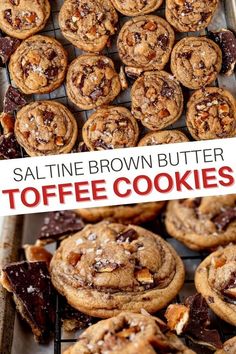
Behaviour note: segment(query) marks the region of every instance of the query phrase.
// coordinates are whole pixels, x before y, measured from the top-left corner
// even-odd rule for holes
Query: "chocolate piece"
[[[53,328],[54,322],[54,313],[55,315],[54,306],[55,300],[54,295],[54,291],[52,287],[50,277],[46,263],[47,262],[32,262],[22,261],[24,262],[13,263],[8,265],[3,268],[3,272],[9,284],[10,288],[14,295],[14,299],[18,310],[22,316],[29,324],[35,336],[36,341],[41,342],[47,341]]]
[[[130,229],[126,231],[117,235],[117,238],[116,238],[118,242],[131,242],[136,239],[137,239],[138,236],[136,231],[132,229]]]
[[[11,113],[27,104],[27,102],[20,91],[16,88],[10,85],[6,91],[3,103],[3,108],[4,112]]]
[[[21,152],[20,147],[16,139],[14,134],[11,134],[7,136],[3,135],[0,136],[0,157],[2,157],[4,159],[9,159],[20,158],[21,156]]]
[[[8,61],[10,57],[14,52],[19,45],[20,44],[20,40],[10,37],[0,37],[0,57],[3,64],[4,64]]]
[[[234,208],[228,208],[213,218],[212,220],[215,224],[220,232],[224,231],[227,227],[232,221],[236,220],[236,207]]]
[[[88,152],[89,150],[87,146],[84,142],[80,142],[78,146],[77,152]]]
[[[73,308],[67,303],[66,303],[62,311],[61,318],[63,323],[63,327],[65,331],[69,331],[80,330],[87,328],[96,322],[96,319],[77,310]]]
[[[71,233],[74,233],[83,229],[84,223],[80,216],[78,216],[75,212],[71,211],[58,211],[56,212],[52,212],[47,215],[44,219],[44,223],[40,231],[38,238],[42,243],[48,243],[53,242],[66,236]]]
[[[214,32],[210,32],[208,33],[208,37],[212,40],[217,44],[218,44],[222,51],[222,59],[223,57],[222,68],[221,73],[222,73],[228,76],[232,75],[234,71],[236,63],[236,38],[233,32],[227,29],[221,29],[220,31]]]

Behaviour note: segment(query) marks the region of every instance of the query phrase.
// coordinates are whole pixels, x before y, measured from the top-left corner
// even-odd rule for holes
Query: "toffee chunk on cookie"
[[[50,15],[50,4],[48,0],[0,0],[0,29],[6,33],[10,36],[21,39],[27,38],[43,29]]]
[[[151,15],[143,16],[133,18],[125,23],[120,32],[118,38],[117,43],[119,55],[124,64],[130,67],[139,68],[143,70],[151,70],[155,69],[162,70],[168,62],[172,48],[174,44],[174,32],[170,25],[163,19],[157,16]]]
[[[216,78],[221,69],[222,63],[222,52],[218,45],[211,40],[203,37],[186,37],[179,41],[174,48],[171,55],[171,68],[172,72],[181,84],[186,87],[192,89],[198,89],[211,84]]]
[[[30,156],[59,154],[63,153],[67,153],[71,151],[76,141],[78,132],[77,123],[73,115],[65,106],[60,103],[52,101],[39,101],[37,102],[33,102],[23,107],[17,114],[15,125],[15,134],[18,142]]]
[[[219,0],[193,0],[189,1],[181,0],[166,0],[166,16],[167,20],[177,31],[182,32],[192,32],[199,31],[206,28],[210,23],[218,5]]]
[[[69,67],[67,77],[67,84],[66,86],[69,99],[77,106],[82,109],[89,110],[109,103],[114,100],[121,90],[121,85],[119,75],[115,70],[114,65],[111,59],[105,56],[97,55],[81,55],[72,62]]]
[[[40,35],[35,35],[22,42],[10,59],[10,63],[9,68],[11,77],[17,86],[23,92],[26,94],[40,93],[38,94],[48,93],[59,87],[62,83],[65,77],[67,66],[67,53],[61,44],[56,40],[52,38]]]
[[[99,109],[91,115],[84,125],[82,130],[83,140],[90,150],[103,150],[119,148],[131,147],[136,146],[139,134],[139,130],[138,125],[135,119],[127,108],[124,107],[108,106]]]
[[[144,126],[151,130],[159,130],[168,126],[178,120],[182,113],[183,109],[183,96],[181,88],[177,80],[174,79],[169,73],[162,71],[150,71],[142,74],[135,82],[131,90],[132,112],[135,118],[141,121]]]
[[[111,0],[115,8],[121,13],[127,16],[133,16],[144,15],[153,12],[159,8],[162,4],[164,0]]]
[[[168,203],[165,223],[168,233],[173,237],[180,241],[193,250],[203,250],[228,244],[231,242],[236,242],[236,195],[228,195],[224,196],[195,198],[171,201]]]
[[[180,354],[197,354],[186,347],[178,337],[168,331],[167,330],[165,324],[160,320],[158,318],[146,315],[123,312],[117,316],[106,320],[101,321],[87,329],[79,338],[77,343],[67,349],[63,354],[108,353],[116,353],[125,354],[140,353],[153,354],[157,353]]]
[[[152,132],[148,133],[139,141],[138,146],[148,146],[166,144],[179,143],[184,142],[188,142],[189,140],[186,135],[182,132],[178,130],[161,130],[163,131]]]
[[[118,21],[118,16],[115,9],[110,1],[111,0],[95,0],[91,1],[83,0],[78,1],[74,0],[66,0],[62,6],[59,15],[59,25],[64,36],[69,41],[74,45],[82,50],[90,52],[101,52],[107,44],[110,37],[112,35],[116,32],[116,25]]]
[[[102,222],[94,225],[87,225],[81,232],[77,233],[63,241],[55,253],[50,265],[50,270],[53,284],[58,291],[65,296],[72,307],[92,316],[106,318],[116,315],[123,311],[139,312],[143,308],[152,314],[167,305],[178,293],[184,283],[184,269],[183,262],[171,246],[159,236],[143,228],[133,225],[128,226],[106,222]]]
[[[228,245],[227,247],[219,249],[208,256],[199,266],[195,274],[195,285],[198,290],[206,300],[210,308],[221,318],[236,327],[236,245]]]
[[[199,140],[215,139],[224,138],[228,138],[236,136],[236,101],[229,91],[220,88],[214,87],[208,87],[203,90],[196,91],[191,97],[187,105],[186,123],[190,133],[194,139]]]

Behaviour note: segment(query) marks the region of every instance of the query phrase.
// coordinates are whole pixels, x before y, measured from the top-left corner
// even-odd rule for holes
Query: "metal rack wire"
[[[161,219],[156,223],[151,225],[151,230],[163,236],[167,241],[171,243],[180,255],[186,266],[186,278],[184,286],[182,290],[176,299],[177,302],[181,302],[185,297],[195,293],[194,282],[194,271],[199,263],[205,258],[206,254],[202,253],[192,252],[175,240],[170,238],[166,233]],[[52,2],[51,6],[52,6],[51,16],[48,24],[44,30],[40,32],[41,34],[51,36],[57,39],[63,44],[69,55],[69,60],[72,60],[82,52],[76,48],[66,40],[62,35],[58,23],[58,15],[61,4],[61,0]],[[60,88],[48,94],[40,95],[34,95],[30,96],[30,100],[56,100],[68,106],[77,119],[79,130],[81,135],[81,128],[90,115],[92,111],[84,111],[79,109],[70,102],[66,94],[65,83]],[[56,317],[54,339],[54,354],[61,354],[68,343],[72,343],[76,341],[76,337],[68,339],[64,335],[62,329],[62,309],[59,295],[56,298]],[[216,325],[221,335],[223,341],[227,340],[230,337],[236,335],[236,330],[217,318]],[[121,64],[119,60],[115,43],[116,41],[114,37],[113,41],[113,45],[105,50],[104,53],[113,59],[118,69]],[[127,91],[120,94],[118,98],[117,97],[113,104],[130,106],[130,101],[129,88]],[[184,114],[183,117],[174,124],[169,127],[171,129],[178,128],[182,130],[187,131]],[[164,5],[155,13],[158,15],[163,17],[164,11]],[[6,72],[8,83],[12,84],[8,68],[6,64]],[[126,17],[121,16],[119,24],[119,28],[126,21]],[[199,353],[203,354],[207,354],[210,352],[205,349],[201,348]],[[21,147],[21,156],[25,157],[26,155],[23,149]],[[183,36],[178,34],[177,39],[181,38]],[[220,85],[217,81],[215,85]],[[189,341],[188,345],[192,345]]]

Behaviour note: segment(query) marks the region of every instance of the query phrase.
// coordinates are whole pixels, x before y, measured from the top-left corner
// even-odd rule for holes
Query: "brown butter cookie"
[[[228,138],[236,136],[236,103],[235,99],[230,92],[221,88],[213,87],[208,87],[203,90],[196,91],[191,97],[187,105],[186,123],[189,130],[194,139],[199,140],[215,139],[224,138]]]
[[[153,12],[159,8],[163,2],[163,0],[111,0],[115,8],[121,13],[127,16],[133,16],[144,15]]]
[[[66,0],[63,4],[59,14],[59,25],[64,36],[69,41],[74,45],[82,50],[92,52],[100,52],[106,46],[110,36],[114,34],[116,30],[116,25],[118,21],[118,16],[110,0],[94,0],[89,2],[86,0],[75,1],[77,0]]]
[[[15,134],[18,142],[30,156],[47,155],[66,153],[71,151],[76,141],[78,132],[77,123],[73,115],[65,106],[60,103],[52,101],[40,101],[36,102],[33,102],[23,107],[17,114],[15,125]]]
[[[185,37],[176,44],[171,55],[171,68],[172,72],[181,83],[184,86],[191,89],[198,89],[206,86],[212,83],[216,78],[221,69],[222,63],[222,53],[218,45],[206,38],[202,37]]]
[[[184,142],[188,142],[189,140],[186,135],[182,132],[178,130],[162,130],[164,131],[152,132],[148,133],[139,141],[138,146],[148,146],[166,144],[179,143]]]
[[[9,68],[10,74],[15,83],[25,94],[41,93],[48,93],[54,90],[60,86],[64,79],[67,67],[67,53],[61,44],[56,40],[47,36],[36,35],[22,42],[13,55],[11,56]]]
[[[80,232],[64,240],[59,248],[55,253],[51,262],[50,267],[53,284],[58,291],[67,298],[69,304],[84,313],[97,317],[108,318],[123,311],[131,310],[138,313],[142,308],[152,313],[166,306],[178,293],[184,282],[184,267],[182,261],[172,247],[159,236],[145,229],[132,225],[112,224],[105,221],[94,225],[88,225]]]
[[[0,0],[0,26],[1,30],[11,36],[16,38],[23,39],[27,38],[43,29],[50,15],[50,4],[48,0]]]

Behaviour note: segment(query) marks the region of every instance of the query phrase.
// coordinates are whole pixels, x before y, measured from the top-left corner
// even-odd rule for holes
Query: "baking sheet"
[[[13,340],[11,354],[50,354],[54,353],[54,345],[53,341],[47,346],[36,344],[30,331],[26,325],[20,320],[17,314],[15,318]],[[167,239],[182,257],[186,267],[186,282],[178,297],[180,301],[194,292],[193,282],[194,272],[196,268],[203,258],[203,255],[189,250],[174,239]],[[79,55],[81,51],[77,49],[66,40],[63,37],[59,29],[57,17],[62,1],[58,0],[52,2],[52,16],[46,28],[40,33],[57,38],[64,46],[68,52],[70,60]],[[36,100],[49,99],[57,100],[67,105],[75,113],[80,131],[85,121],[91,113],[90,111],[80,111],[67,100],[65,87],[63,86],[50,94],[40,95],[33,95],[32,99]],[[34,214],[25,216],[24,228],[22,244],[29,243],[34,243],[38,231],[43,218],[43,214]],[[225,3],[221,2],[218,10],[209,28],[211,30],[215,30],[227,27],[224,9]],[[236,96],[236,84],[235,75],[228,78],[219,75],[218,82],[219,86],[226,88]],[[5,91],[9,81],[9,77],[4,69],[0,69],[0,81],[1,95]],[[118,97],[113,103],[130,106],[130,100],[129,89]],[[230,27],[233,28],[235,18],[231,9],[235,9],[235,0],[227,0],[227,6],[230,10]],[[118,57],[115,45],[105,51],[109,56],[118,63]],[[232,328],[218,320],[217,323],[221,331],[223,327],[225,337],[232,331]],[[169,128],[180,128],[185,129],[185,115]],[[62,339],[75,338],[75,334],[62,333]],[[163,17],[164,12],[163,7],[155,13]],[[124,17],[121,17],[120,26],[128,19]],[[62,343],[62,352],[68,345],[68,343]],[[177,39],[181,38],[184,34],[177,34]],[[7,351],[1,354],[10,354]],[[205,30],[199,34],[205,34]],[[55,246],[51,245],[51,251]]]

